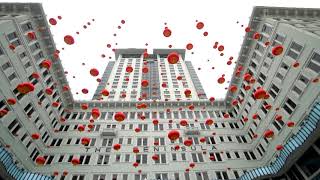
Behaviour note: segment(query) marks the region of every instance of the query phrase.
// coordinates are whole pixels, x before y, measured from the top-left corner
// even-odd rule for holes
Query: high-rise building
[[[94,96],[92,101],[75,101],[72,97],[41,3],[0,3],[0,74],[0,175],[3,179],[60,180],[151,180],[155,179],[168,180],[261,179],[319,179],[320,145],[319,134],[320,106],[320,85],[319,81],[320,65],[320,9],[265,7],[254,7],[247,31],[225,100],[208,100],[190,62],[185,61],[184,51],[180,49],[156,49],[145,58],[143,49],[116,49],[116,60],[109,62]],[[173,50],[181,56],[178,64],[168,64],[167,57]],[[110,92],[108,96],[99,95],[104,88]],[[190,89],[191,96],[185,97],[185,89]],[[126,70],[128,65],[134,69],[130,74]],[[148,86],[142,85],[142,80],[148,80]]]
[[[149,54],[144,57],[145,49],[116,49],[116,61],[110,61],[107,66],[102,78],[103,81],[100,83],[94,95],[93,99],[103,98],[101,92],[103,89],[110,90],[110,95],[104,98],[108,101],[138,101],[139,99],[152,100],[163,100],[167,101],[207,99],[206,95],[190,61],[184,61],[185,57],[185,50],[181,49],[155,49],[153,54]],[[171,52],[178,52],[181,60],[175,65],[169,64],[165,57]],[[140,84],[144,80],[151,83],[144,87]],[[187,97],[185,95],[185,91],[189,91],[191,95]],[[132,67],[132,72],[126,70],[126,69]]]

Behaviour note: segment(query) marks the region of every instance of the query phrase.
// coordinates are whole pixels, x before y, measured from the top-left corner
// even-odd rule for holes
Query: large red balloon
[[[25,82],[18,84],[18,86],[16,87],[18,91],[22,94],[26,94],[30,92],[34,91],[35,88],[33,84],[29,82]]]
[[[75,44],[73,43],[75,42],[73,37],[70,35],[66,35],[64,38],[64,42],[69,45]]]
[[[142,80],[141,83],[142,88],[143,87],[147,87],[149,84],[148,80]]]
[[[163,32],[163,35],[166,37],[170,37],[171,35],[171,30],[166,27]]]
[[[57,23],[56,19],[52,18],[51,19],[50,17],[49,22],[51,25],[56,25]]]
[[[36,159],[36,163],[39,165],[43,165],[45,163],[46,159],[42,156],[38,156]]]
[[[172,53],[168,54],[168,57],[167,57],[169,64],[176,64],[179,60],[179,54],[176,52],[170,52]]]
[[[196,28],[200,30],[201,29],[204,27],[204,23],[202,22],[198,22],[196,26]]]
[[[124,120],[125,120],[126,116],[123,112],[117,112],[114,117],[115,120],[119,122],[120,122]]]
[[[186,45],[186,49],[189,50],[193,49],[193,44],[189,43]]]
[[[178,139],[180,136],[180,135],[179,131],[175,130],[171,130],[168,134],[168,138],[173,141]]]
[[[282,45],[276,45],[278,46],[274,46],[272,49],[272,53],[274,56],[278,56],[278,55],[282,54],[282,53],[284,49]]]
[[[104,96],[108,96],[109,95],[109,91],[105,89],[104,88],[101,92],[102,95]]]
[[[191,146],[193,143],[191,139],[187,139],[184,141],[184,145],[187,146]]]
[[[114,144],[113,149],[117,151],[121,148],[121,144]]]
[[[88,145],[90,142],[90,138],[86,137],[83,137],[81,140],[81,144],[86,145]]]
[[[71,161],[71,162],[74,166],[80,164],[80,162],[79,158],[73,157]]]
[[[93,68],[90,70],[90,74],[93,76],[98,76],[99,75],[99,71],[95,68]]]

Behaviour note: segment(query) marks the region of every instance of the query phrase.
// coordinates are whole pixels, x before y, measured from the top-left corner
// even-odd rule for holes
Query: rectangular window
[[[286,102],[283,106],[283,108],[288,114],[292,114],[292,113],[296,107],[296,103],[294,103],[289,97]]]
[[[307,68],[311,69],[313,71],[318,74],[320,73],[320,55],[316,53],[315,52],[312,56],[312,57],[307,66]]]

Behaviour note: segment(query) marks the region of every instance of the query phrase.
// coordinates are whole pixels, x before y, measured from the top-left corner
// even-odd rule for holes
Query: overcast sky
[[[320,7],[320,0],[211,0],[183,1],[163,0],[159,1],[151,0],[115,0],[111,1],[95,0],[85,1],[47,0],[31,2],[42,2],[48,20],[55,17],[57,24],[51,28],[57,48],[61,51],[60,56],[64,69],[69,72],[67,76],[71,89],[75,99],[91,99],[98,84],[95,77],[90,76],[89,72],[90,68],[97,68],[100,72],[100,78],[109,60],[109,55],[114,61],[114,54],[112,48],[148,48],[149,53],[154,48],[166,48],[171,44],[173,48],[185,48],[187,43],[192,43],[195,47],[190,51],[186,51],[186,60],[192,62],[208,97],[224,98],[228,85],[227,81],[231,78],[234,66],[226,64],[229,57],[233,56],[236,62],[245,33],[244,29],[249,21],[253,6],[311,7]],[[220,56],[217,50],[212,48],[216,41],[225,46],[224,56]],[[70,45],[65,44],[62,38],[66,35],[73,35],[76,44]],[[165,27],[165,22],[173,34],[168,38],[164,37],[162,33]],[[218,84],[216,79],[225,73],[226,83]],[[204,22],[204,28],[200,31],[196,27],[196,20]],[[87,88],[90,92],[85,95],[81,93],[81,88]],[[204,31],[208,31],[208,36],[203,36]],[[121,24],[121,20],[125,20],[125,24]],[[111,48],[107,48],[107,44],[111,44]],[[62,16],[61,21],[56,16]],[[83,25],[88,25],[84,30]],[[121,29],[117,29],[120,24]],[[102,58],[103,53],[106,57]]]

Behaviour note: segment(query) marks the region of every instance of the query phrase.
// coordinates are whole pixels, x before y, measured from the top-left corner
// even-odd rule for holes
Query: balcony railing
[[[291,137],[288,142],[284,145],[284,149],[282,150],[281,150],[280,154],[274,163],[271,164],[271,165],[258,168],[249,171],[240,177],[240,180],[249,180],[254,179],[258,177],[274,174],[275,174],[280,171],[280,170],[285,164],[287,159],[291,154],[294,151],[300,147],[310,135],[317,127],[318,122],[319,124],[320,118],[320,102],[317,102],[314,106],[310,113],[304,121],[304,123],[301,127],[297,134]]]
[[[184,130],[184,134],[187,136],[199,136],[200,134],[200,132],[198,128],[196,127],[188,127]]]
[[[101,131],[101,136],[104,137],[112,137],[117,136],[117,131],[114,129],[113,129],[106,128]]]

